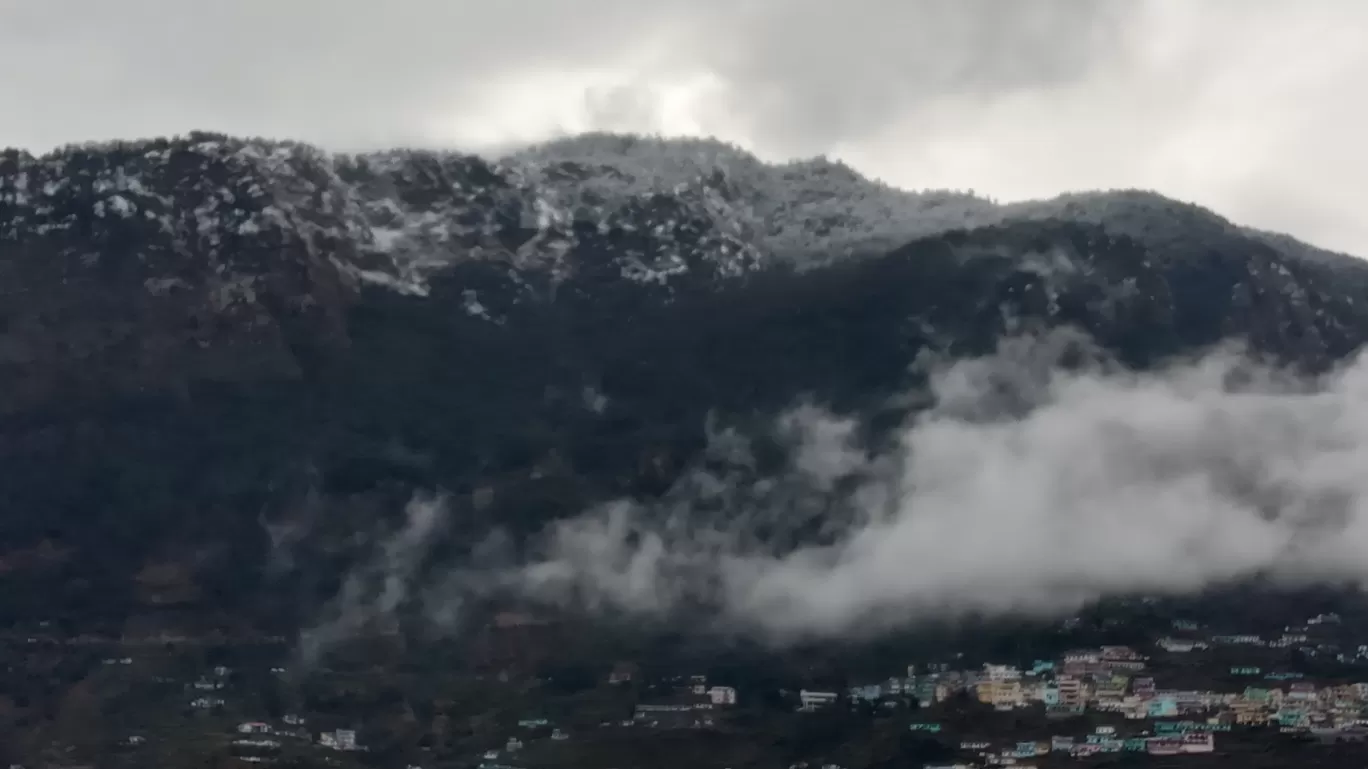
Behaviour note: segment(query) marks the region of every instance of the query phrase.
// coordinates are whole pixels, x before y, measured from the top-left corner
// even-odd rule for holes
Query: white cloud
[[[927,406],[890,434],[879,437],[858,420],[805,403],[779,416],[768,436],[788,446],[790,463],[778,472],[763,471],[744,435],[711,423],[705,459],[658,501],[615,500],[550,525],[530,541],[517,544],[498,532],[457,563],[425,563],[448,518],[439,500],[421,495],[409,506],[406,526],[378,543],[374,556],[350,574],[318,625],[301,636],[306,660],[377,621],[390,621],[410,603],[443,632],[459,632],[467,607],[490,598],[540,602],[594,615],[614,612],[646,621],[687,619],[694,629],[738,633],[779,644],[797,640],[866,637],[928,621],[972,615],[1059,615],[1105,595],[1186,594],[1258,575],[1286,583],[1368,584],[1368,394],[1368,359],[1360,358],[1314,382],[1258,365],[1229,349],[1143,373],[1128,371],[1091,351],[1094,364],[1065,370],[1058,363],[1090,349],[1076,336],[1058,331],[1045,337],[1007,340],[994,355],[931,365]]]
[[[1368,483],[1361,471],[1368,457],[1368,361],[1358,360],[1316,387],[1253,366],[1228,351],[1145,375],[1104,367],[1070,373],[1051,366],[1058,339],[1039,344],[1014,341],[996,356],[953,363],[933,377],[936,404],[900,429],[892,446],[858,446],[855,424],[806,405],[782,418],[780,433],[795,439],[795,463],[787,475],[768,481],[710,470],[708,482],[690,478],[663,504],[614,503],[548,529],[543,559],[505,573],[502,584],[551,602],[665,617],[706,606],[719,626],[773,640],[870,634],[922,621],[975,613],[1053,613],[1073,610],[1088,600],[1115,593],[1181,594],[1261,573],[1293,583],[1308,579],[1363,583],[1368,577]],[[825,543],[792,545],[782,534],[811,524],[815,513],[837,523]]]

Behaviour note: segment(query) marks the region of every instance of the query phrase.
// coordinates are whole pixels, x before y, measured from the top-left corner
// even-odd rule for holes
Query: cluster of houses
[[[654,728],[707,728],[715,725],[715,711],[737,704],[737,693],[735,688],[728,686],[709,685],[704,675],[694,675],[681,682],[665,697],[636,704],[631,724],[642,725]]]
[[[1045,738],[988,742],[964,738],[958,748],[972,763],[954,766],[1008,765],[1030,769],[1034,760],[1116,753],[1175,755],[1213,752],[1219,733],[1246,726],[1307,733],[1325,740],[1368,740],[1368,683],[1319,684],[1307,680],[1304,672],[1263,668],[1275,655],[1238,649],[1244,647],[1285,650],[1347,662],[1368,662],[1368,645],[1337,647],[1324,631],[1341,622],[1337,616],[1326,613],[1268,638],[1250,634],[1207,634],[1192,622],[1176,621],[1170,634],[1154,643],[1162,658],[1220,649],[1233,652],[1232,659],[1264,662],[1221,665],[1222,679],[1238,681],[1235,692],[1158,686],[1148,657],[1125,645],[1075,650],[1053,660],[1036,660],[1030,665],[986,664],[976,670],[953,669],[948,663],[908,667],[905,675],[833,691],[800,690],[799,710],[816,711],[852,702],[895,708],[913,698],[926,709],[910,730],[939,734],[935,704],[967,696],[999,712],[1035,708],[1055,725],[1048,731],[1067,732],[1068,718],[1085,714],[1105,714],[1109,723],[1085,735],[1054,734]],[[737,704],[736,688],[713,685],[697,674],[643,687],[630,719],[601,724],[665,729],[714,727],[722,711]],[[297,738],[335,751],[360,751],[355,730],[338,729],[313,736],[297,716],[286,716],[283,728],[257,721],[242,724],[232,743],[244,761],[267,761],[279,750],[283,736]],[[524,732],[544,727],[553,742],[571,738],[544,719],[528,718],[517,723],[523,731],[482,756],[484,769],[497,769],[523,749]],[[221,666],[189,683],[191,708],[203,709],[222,705],[232,672]],[[607,677],[610,685],[634,682],[637,666],[621,662]],[[105,659],[106,665],[129,665],[130,658]]]
[[[1193,694],[1184,692],[1161,692],[1154,687],[1152,679],[1138,678],[1132,687],[1132,677],[1145,669],[1145,659],[1129,647],[1107,646],[1100,649],[1069,653],[1061,662],[1039,660],[1026,670],[1010,665],[987,664],[980,670],[952,670],[946,664],[932,665],[921,671],[910,665],[906,677],[894,677],[882,682],[851,687],[845,694],[850,701],[880,702],[903,697],[913,697],[923,704],[942,702],[961,692],[968,692],[984,703],[1004,711],[1041,704],[1052,714],[1071,715],[1081,713],[1091,703],[1101,708],[1120,709],[1127,706],[1143,718],[1177,714],[1177,703],[1189,701]],[[800,694],[800,710],[813,711],[836,703],[841,698],[837,692],[802,690]]]
[[[212,674],[202,676],[188,686],[196,695],[189,703],[191,708],[197,710],[207,710],[217,707],[222,707],[226,704],[224,698],[218,694],[227,687],[229,677],[232,671],[224,666],[218,666],[213,669]]]
[[[1308,618],[1305,623],[1295,626],[1285,626],[1282,633],[1270,638],[1246,633],[1209,635],[1205,640],[1186,637],[1167,637],[1159,640],[1158,646],[1168,652],[1180,654],[1220,647],[1243,647],[1294,650],[1307,658],[1330,659],[1341,664],[1368,664],[1368,644],[1359,645],[1351,649],[1342,648],[1338,642],[1326,639],[1324,631],[1332,631],[1343,622],[1339,614],[1327,613]],[[1189,621],[1174,621],[1174,629],[1187,632],[1179,635],[1193,635],[1198,629],[1197,625]]]
[[[1327,741],[1368,741],[1368,682],[1318,686],[1297,671],[1266,671],[1255,665],[1230,666],[1230,677],[1257,679],[1238,692],[1161,688],[1147,670],[1148,658],[1126,645],[1072,651],[1058,660],[1038,660],[1027,668],[989,663],[977,670],[952,670],[945,664],[909,668],[906,676],[852,687],[843,692],[801,690],[800,709],[814,712],[842,701],[880,703],[895,708],[901,699],[912,697],[927,706],[966,694],[999,711],[1042,707],[1047,718],[1060,719],[1092,712],[1141,723],[1119,735],[1115,726],[1102,726],[1082,738],[1058,734],[1045,741],[1029,740],[1003,746],[968,739],[960,744],[961,751],[975,755],[976,765],[1010,765],[1024,769],[1032,758],[1063,753],[1077,758],[1107,753],[1139,752],[1157,756],[1213,752],[1217,734],[1238,727],[1264,727],[1286,732],[1303,732]],[[1302,634],[1290,632],[1269,642],[1254,636],[1216,636],[1192,644],[1215,645],[1256,643],[1284,647],[1306,642]],[[942,727],[933,721],[911,723],[909,729],[938,734]],[[1315,618],[1307,624],[1338,621],[1331,615]],[[1171,652],[1174,639],[1163,639],[1157,646]]]
[[[960,752],[974,756],[973,762],[939,766],[935,769],[974,769],[979,766],[1011,766],[1017,769],[1034,769],[1031,760],[1053,755],[1061,755],[1077,758],[1089,757],[1107,753],[1139,753],[1162,756],[1209,753],[1214,751],[1214,734],[1208,730],[1167,729],[1152,735],[1146,733],[1124,736],[1118,734],[1115,726],[1100,726],[1082,738],[1059,735],[1053,736],[1048,740],[1027,740],[996,748],[988,741],[966,740],[959,743]]]
[[[231,740],[234,756],[239,760],[251,763],[264,763],[273,761],[282,748],[283,740],[287,738],[298,741],[309,742],[313,741],[312,733],[307,729],[305,719],[299,715],[290,714],[283,717],[279,726],[263,721],[243,722],[237,726],[235,738]],[[358,744],[356,732],[350,729],[336,729],[319,733],[316,744],[322,748],[339,751],[363,751],[367,748]]]

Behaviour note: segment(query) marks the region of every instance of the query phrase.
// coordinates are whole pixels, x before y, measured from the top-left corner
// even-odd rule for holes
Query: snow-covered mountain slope
[[[909,364],[924,352],[974,356],[1022,329],[1075,325],[1127,364],[1142,366],[1234,337],[1275,358],[1321,371],[1368,343],[1368,264],[1278,236],[1245,230],[1204,209],[1140,191],[1087,193],[1007,206],[957,191],[900,191],[822,159],[773,166],[726,144],[589,134],[493,159],[451,152],[398,151],[339,156],[298,144],[197,134],[188,137],[70,147],[39,157],[16,151],[0,152],[0,551],[61,540],[84,587],[38,581],[11,596],[53,596],[117,613],[142,600],[132,573],[173,562],[214,597],[233,596],[260,577],[261,516],[321,496],[345,536],[369,525],[334,511],[367,510],[354,496],[442,487],[480,498],[460,519],[473,539],[490,523],[527,530],[608,497],[659,493],[694,460],[712,414],[759,419],[808,396],[846,409],[879,412],[918,385]]]
[[[1000,205],[964,191],[904,191],[864,177],[843,164],[820,158],[775,165],[719,141],[591,134],[535,146],[495,160],[454,152],[400,150],[352,155],[331,155],[304,145],[196,133],[188,138],[69,147],[39,158],[9,150],[0,169],[0,238],[48,238],[86,222],[137,221],[142,229],[155,228],[178,251],[218,259],[224,238],[248,238],[270,230],[328,247],[328,257],[355,278],[421,294],[429,275],[468,260],[495,261],[517,271],[545,273],[554,282],[570,276],[589,255],[575,252],[587,234],[634,234],[640,243],[612,256],[623,279],[665,285],[675,276],[705,268],[717,277],[737,276],[771,263],[810,266],[857,254],[878,254],[920,237],[1020,220],[1060,219],[1095,223],[1164,251],[1201,239],[1244,232],[1210,211],[1138,190],[1069,194],[1049,200]],[[1284,236],[1260,237],[1291,258],[1316,259],[1327,254]]]
[[[1323,252],[1284,236],[1249,232],[1204,209],[1139,190],[1069,194],[1050,200],[1002,205],[961,191],[903,191],[864,177],[841,164],[820,158],[774,166],[724,142],[591,134],[529,148],[495,160],[454,152],[404,150],[341,155],[298,144],[199,133],[179,138],[68,147],[37,157],[13,149],[0,154],[0,278],[11,296],[0,335],[0,360],[52,374],[44,378],[8,371],[15,388],[41,400],[66,375],[105,370],[115,382],[274,374],[299,369],[301,352],[347,344],[345,313],[366,285],[424,297],[435,280],[456,288],[464,315],[500,325],[521,305],[557,303],[581,317],[613,293],[616,303],[666,303],[770,269],[812,269],[888,252],[916,239],[1033,221],[1086,223],[1143,245],[1145,269],[1160,269],[1175,305],[1166,311],[1235,334],[1251,333],[1248,323],[1301,337],[1347,336],[1368,297],[1368,268],[1355,259]],[[1058,305],[1061,294],[1086,292],[1102,317],[1135,300],[1136,275],[1123,274],[1100,253],[1043,245],[1010,256]],[[1262,308],[1245,325],[1201,307]]]

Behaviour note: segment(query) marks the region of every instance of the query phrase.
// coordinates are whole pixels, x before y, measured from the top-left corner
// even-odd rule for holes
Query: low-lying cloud
[[[731,430],[713,429],[707,455],[661,501],[618,500],[549,526],[522,559],[502,566],[453,571],[423,599],[429,611],[458,606],[472,594],[499,594],[583,611],[625,613],[646,618],[703,620],[699,626],[776,642],[866,636],[924,621],[976,614],[1062,614],[1110,593],[1182,594],[1257,575],[1288,583],[1364,581],[1368,571],[1368,361],[1358,360],[1312,382],[1252,363],[1228,349],[1141,374],[1106,363],[1061,367],[1059,337],[1009,342],[994,355],[935,366],[929,377],[927,405],[889,435],[873,432],[859,420],[806,403],[781,416],[765,439],[786,447],[789,460],[780,473],[762,471],[755,440]]]
[[[420,566],[447,522],[445,499],[437,495],[421,494],[413,498],[406,507],[404,524],[400,529],[384,539],[371,558],[347,575],[338,593],[325,608],[323,620],[301,634],[298,651],[303,662],[310,665],[334,645],[370,627],[395,621],[398,609],[410,599]]]

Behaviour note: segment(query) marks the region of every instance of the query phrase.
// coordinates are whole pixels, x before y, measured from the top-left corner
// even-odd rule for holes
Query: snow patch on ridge
[[[1062,219],[1095,223],[1160,247],[1197,238],[1245,232],[1210,211],[1137,190],[1074,194],[1004,206],[966,191],[899,189],[861,175],[843,163],[821,158],[769,165],[739,147],[710,139],[674,139],[590,133],[539,145],[492,160],[456,152],[398,150],[350,155],[331,154],[306,145],[195,134],[188,138],[69,147],[39,158],[14,150],[0,155],[0,239],[75,234],[79,208],[105,227],[138,226],[169,236],[177,252],[231,263],[244,238],[271,244],[301,242],[313,257],[328,259],[356,281],[423,296],[430,276],[474,259],[504,264],[511,273],[541,275],[552,287],[606,258],[618,279],[667,289],[687,275],[702,279],[736,277],[779,261],[806,267],[862,253],[881,253],[918,238],[1017,220]],[[1264,233],[1260,237],[1289,258],[1333,263],[1347,258]],[[1049,280],[1087,267],[1061,263],[1058,255],[1035,255],[1021,265]]]

